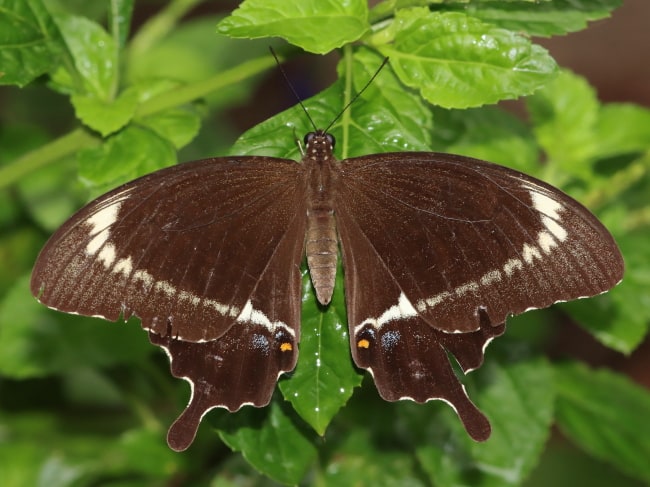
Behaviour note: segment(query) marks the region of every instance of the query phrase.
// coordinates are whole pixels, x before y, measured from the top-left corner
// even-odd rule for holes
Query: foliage
[[[650,111],[630,104],[601,104],[586,80],[557,66],[549,54],[529,37],[563,34],[584,28],[587,22],[609,16],[620,0],[470,1],[385,0],[369,10],[364,0],[248,0],[224,19],[183,16],[201,0],[173,0],[136,29],[131,23],[135,1],[0,0],[0,82],[4,104],[0,129],[0,485],[168,485],[303,484],[480,486],[533,485],[547,474],[536,465],[552,465],[555,440],[547,441],[553,422],[582,452],[572,475],[592,484],[650,482],[650,393],[612,371],[591,370],[571,359],[554,363],[544,353],[549,341],[525,330],[552,329],[555,322],[570,316],[607,347],[629,354],[645,337],[650,319],[647,191],[650,180]],[[164,443],[165,428],[187,398],[187,386],[167,376],[167,365],[135,323],[114,324],[52,312],[39,305],[28,292],[29,269],[47,235],[92,196],[142,174],[176,163],[179,154],[259,154],[299,158],[293,136],[312,129],[299,107],[290,108],[245,132],[229,150],[223,112],[251,94],[257,75],[275,66],[265,47],[275,35],[292,43],[278,48],[283,60],[303,51],[320,54],[339,49],[338,81],[303,103],[317,124],[329,124],[389,55],[390,63],[331,128],[338,142],[339,158],[391,150],[433,150],[460,153],[515,167],[565,189],[596,212],[618,240],[628,265],[624,282],[606,295],[524,315],[508,323],[511,332],[490,347],[484,366],[463,381],[493,424],[493,437],[482,445],[469,440],[452,411],[443,404],[384,403],[352,365],[348,348],[344,300],[340,279],[331,306],[323,312],[316,304],[305,276],[301,356],[296,372],[282,381],[271,405],[264,409],[243,408],[239,413],[212,411],[189,453],[173,454]],[[525,96],[528,123],[488,103]],[[209,114],[217,122],[221,136],[203,131]],[[596,459],[614,467],[605,471]],[[45,131],[47,118],[57,122]]]

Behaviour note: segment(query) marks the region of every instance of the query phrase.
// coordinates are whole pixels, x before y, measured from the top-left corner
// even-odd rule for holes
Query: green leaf
[[[123,468],[128,471],[135,472],[163,481],[173,475],[178,468],[177,453],[168,448],[160,431],[152,431],[144,429],[133,429],[123,434],[115,446],[116,455],[124,463]]]
[[[86,414],[81,409],[72,409],[68,403],[67,415],[47,408],[50,398],[37,395],[51,394],[51,389],[42,390],[43,380],[35,384],[39,389],[34,397],[40,399],[37,414],[28,410],[12,414],[0,413],[0,427],[3,437],[0,441],[0,480],[2,487],[44,486],[51,487],[55,486],[112,485],[129,486],[156,485],[179,474],[182,457],[173,452],[165,445],[162,433],[136,429],[119,436],[119,430],[123,425],[115,425],[115,411],[97,408]],[[125,479],[139,479],[132,483]],[[107,477],[116,480],[107,483]]]
[[[650,409],[650,394],[646,389],[634,384],[627,378],[606,370],[590,370],[583,365],[575,363],[557,367],[556,380],[558,390],[557,413],[557,422],[563,433],[582,448],[596,457],[608,462],[630,475],[646,482],[650,482],[650,424],[647,419]]]
[[[594,128],[596,143],[595,151],[598,157],[601,158],[634,152],[644,152],[650,148],[650,109],[638,105],[618,103],[610,103],[602,106]]]
[[[45,230],[52,233],[58,227],[87,201],[88,193],[79,180],[74,157],[67,157],[57,165],[49,165],[23,178],[17,186],[17,193],[23,206],[23,210],[29,217],[39,230]]]
[[[86,125],[94,130],[98,131],[104,137],[115,132],[125,126],[131,119],[136,111],[139,95],[136,89],[132,88],[128,88],[117,97],[111,100],[102,99],[93,94],[75,94],[71,96],[71,101],[75,109],[76,116]]]
[[[96,319],[67,315],[49,310],[34,299],[29,291],[29,275],[19,279],[0,304],[0,373],[13,378],[43,377],[79,367],[96,366],[104,366],[140,360],[152,351],[143,331],[133,324],[111,324]]]
[[[530,2],[516,1],[495,1],[446,6],[449,8],[463,11],[470,15],[503,28],[517,32],[525,32],[530,36],[545,37],[564,34],[581,30],[587,27],[588,22],[609,17],[612,11],[621,5],[621,0],[555,0],[530,6]]]
[[[393,151],[430,151],[432,130],[434,126],[430,109],[416,93],[406,90],[392,70],[384,68],[355,102],[343,113],[341,124],[343,129],[349,124],[348,137],[342,141],[350,148],[343,151],[342,157],[349,155],[359,156],[373,153]],[[366,48],[360,48],[352,57],[351,73],[354,93],[359,93],[376,72],[383,60],[376,52]],[[339,65],[340,76],[345,76],[345,59]]]
[[[49,441],[55,429],[54,418],[41,414],[28,413],[16,414],[8,414],[4,410],[0,417],[0,430],[3,439],[0,443],[0,482],[3,487],[16,487],[50,485],[71,485],[62,482],[63,468],[55,472],[52,463],[53,457],[60,456],[60,443],[58,455],[53,452]],[[72,482],[80,477],[81,472],[68,469],[65,481]],[[43,483],[49,481],[53,483]]]
[[[279,385],[285,399],[291,402],[296,411],[319,435],[323,435],[329,423],[351,396],[355,387],[360,385],[362,377],[354,367],[350,353],[342,274],[338,271],[334,294],[331,303],[324,311],[317,303],[308,274],[306,271],[303,278],[303,302],[301,322],[301,337],[297,367],[288,380],[282,380]]]
[[[45,221],[40,216],[52,215],[50,208],[41,197],[43,193],[36,195],[40,190],[29,191],[35,187],[42,188],[52,186],[46,179],[59,180],[56,190],[56,194],[50,194],[54,206],[70,198],[63,179],[60,179],[60,169],[45,168],[41,171],[36,172],[21,180],[19,184],[19,200],[13,191],[0,191],[0,231],[7,229],[17,229],[16,225],[25,208],[20,208],[24,203],[40,225]],[[33,125],[15,124],[3,125],[0,131],[0,168],[6,163],[46,144],[49,138],[41,129]],[[71,180],[70,175],[66,175],[67,181]],[[45,177],[41,177],[44,173],[48,173]],[[61,220],[57,220],[57,224],[61,224]],[[11,236],[7,231],[7,237]],[[1,259],[7,262],[7,259]]]
[[[38,252],[43,244],[42,234],[32,227],[24,225],[20,225],[10,231],[0,231],[0,261],[4,263],[0,268],[0,296],[4,296],[6,292],[13,287],[18,279],[31,269],[34,257]]]
[[[78,153],[79,169],[80,178],[89,186],[93,187],[97,192],[106,190],[119,184],[156,170],[176,164],[176,153],[172,144],[149,129],[131,125],[109,138],[104,144],[99,147],[83,150]]]
[[[477,373],[480,385],[472,395],[492,424],[492,436],[483,443],[473,442],[464,432],[458,420],[451,414],[446,415],[450,439],[443,446],[421,439],[417,454],[422,466],[436,486],[467,486],[467,479],[472,478],[472,486],[493,486],[520,485],[534,467],[547,439],[553,417],[554,393],[553,375],[548,363],[543,359],[538,358],[509,363],[500,363],[489,359]],[[435,428],[432,423],[428,428]]]
[[[624,473],[597,459],[592,457],[569,442],[561,435],[557,435],[550,440],[546,450],[542,456],[538,465],[524,484],[525,487],[576,487],[576,485],[594,487],[612,487],[616,486],[633,487],[647,487],[648,484],[637,481]]]
[[[46,454],[35,441],[31,444],[21,443],[23,444],[4,442],[0,444],[0,464],[3,468],[0,474],[0,480],[4,487],[22,487],[28,485],[38,485],[39,472],[34,466],[39,465],[43,458]]]
[[[228,446],[235,451],[241,451],[245,459],[257,470],[277,481],[287,484],[296,484],[302,480],[317,454],[312,438],[305,434],[290,416],[291,412],[274,400],[266,409],[247,408],[235,414],[223,412],[218,423],[219,435]]]
[[[43,228],[52,231],[62,224],[85,200],[86,192],[81,190],[77,177],[76,167],[68,160],[56,165],[49,165],[21,180],[19,186],[21,196],[30,215]]]
[[[51,71],[59,62],[61,49],[56,33],[56,27],[51,16],[40,0],[1,0],[0,5],[0,85],[15,84],[22,87],[42,74]]]
[[[345,432],[347,433],[339,442],[335,442],[333,446],[328,443],[322,446],[325,451],[330,447],[329,457],[326,467],[319,471],[319,478],[315,485],[332,486],[356,486],[391,487],[395,486],[408,487],[423,487],[427,485],[418,471],[414,457],[403,450],[400,444],[395,441],[388,441],[383,445],[379,444],[372,436],[373,428],[365,427],[358,427]]]
[[[63,37],[77,72],[68,74],[73,80],[77,74],[82,78],[83,88],[76,86],[72,90],[81,94],[90,94],[100,99],[108,101],[113,97],[113,90],[116,85],[116,78],[119,68],[114,64],[117,57],[117,46],[113,38],[98,24],[86,18],[60,13],[55,16],[55,21]]]
[[[363,0],[349,0],[345,2],[316,0],[245,0],[233,13],[218,24],[218,32],[233,37],[254,38],[278,36],[310,52],[322,54],[357,40],[369,29],[367,3]]]
[[[223,17],[211,16],[202,16],[188,19],[162,39],[147,47],[145,56],[133,57],[132,51],[130,54],[127,75],[128,79],[137,82],[151,83],[159,79],[167,79],[179,82],[191,82],[202,81],[235,65],[246,59],[268,54],[268,45],[261,46],[262,42],[252,42],[248,40],[233,39],[223,36],[214,34],[216,23]],[[252,83],[248,80],[243,83],[246,88]],[[206,58],[205,53],[209,51],[211,55]]]
[[[539,170],[539,151],[529,127],[518,118],[498,107],[482,107],[473,109],[455,110],[434,109],[435,126],[434,139],[431,150],[463,155],[497,163],[531,174]]]
[[[546,153],[551,163],[566,173],[582,178],[588,179],[591,173],[590,161],[595,153],[597,143],[594,132],[594,128],[598,115],[599,106],[594,89],[582,78],[564,70],[558,77],[533,96],[527,98],[526,103],[532,119],[536,136],[540,145]]]
[[[198,133],[201,126],[201,119],[196,111],[186,108],[173,108],[142,118],[139,122],[152,130],[162,137],[172,142],[176,149],[179,149],[191,142]]]
[[[460,13],[432,13],[426,8],[415,8],[398,11],[394,23],[390,28],[394,42],[377,46],[383,54],[389,57],[391,65],[402,82],[406,85],[419,90],[421,95],[430,102],[448,108],[463,108],[482,105],[529,94],[541,87],[555,75],[556,65],[547,52],[524,37]]]

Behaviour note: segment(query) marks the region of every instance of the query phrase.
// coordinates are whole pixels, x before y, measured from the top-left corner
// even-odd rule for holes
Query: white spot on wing
[[[388,322],[396,319],[400,319],[418,315],[415,309],[404,293],[401,293],[398,299],[398,304],[392,306],[381,315],[377,323],[381,326]]]
[[[99,251],[98,259],[107,269],[112,265],[116,257],[115,248],[113,244],[108,243],[110,235],[110,227],[114,224],[117,219],[122,201],[118,201],[110,204],[96,213],[85,221],[91,227],[88,234],[91,238],[86,247],[85,251],[87,255],[94,255]]]
[[[177,296],[179,300],[187,301],[196,307],[202,304],[206,307],[211,308],[223,316],[237,317],[241,312],[237,307],[224,304],[212,299],[207,299],[185,290],[178,290],[173,284],[168,281],[156,281],[150,273],[142,269],[133,272],[133,281],[137,281],[141,282],[146,290],[153,288],[154,291],[161,292],[170,297]],[[118,272],[117,268],[121,263],[126,271],[127,263],[122,261],[128,261],[128,266],[132,266],[130,258],[120,260],[113,271]]]
[[[561,218],[558,212],[564,208],[562,204],[537,190],[528,188],[534,208],[538,211],[557,221],[561,219]]]
[[[564,241],[568,235],[567,231],[554,220],[547,216],[542,216],[542,222],[545,227],[560,241]]]
[[[133,275],[133,281],[141,281],[148,290],[153,286],[155,280],[152,275],[145,270],[137,270]]]
[[[115,248],[113,244],[108,243],[103,246],[96,259],[103,263],[106,268],[110,268],[114,261],[116,257],[116,253]]]
[[[204,300],[204,304],[214,309],[222,315],[224,316],[228,315],[234,318],[238,316],[241,312],[237,307],[233,307],[223,304],[211,299]]]
[[[87,223],[91,225],[90,235],[94,235],[105,230],[115,223],[121,206],[123,202],[121,201],[117,201],[104,208],[96,213],[87,220]]]
[[[454,291],[457,296],[463,296],[463,295],[468,293],[469,292],[476,292],[479,290],[479,286],[476,282],[472,281],[469,282],[457,287]]]
[[[236,320],[238,322],[248,322],[263,326],[271,332],[273,332],[278,328],[282,328],[295,337],[295,332],[280,320],[271,322],[269,318],[261,311],[253,308],[252,302],[249,299],[244,306]]]
[[[541,259],[541,255],[538,249],[534,246],[527,243],[523,245],[523,257],[524,261],[528,264],[532,264],[535,258]]]
[[[170,283],[166,281],[162,280],[156,282],[154,288],[155,290],[160,291],[169,296],[172,297],[176,294],[177,291],[175,287]]]
[[[557,246],[557,243],[553,237],[549,232],[543,231],[538,234],[538,244],[544,253],[548,254],[553,248]]]
[[[502,278],[501,272],[498,270],[494,270],[489,272],[488,272],[483,276],[482,276],[480,280],[480,284],[485,286],[491,284],[491,283],[500,281]]]
[[[132,261],[131,257],[127,257],[119,260],[112,270],[115,273],[119,273],[123,274],[128,277],[132,273],[133,269]]]
[[[109,235],[109,230],[105,229],[94,236],[86,246],[86,252],[88,255],[92,255],[96,254],[99,249],[105,244],[108,239]]]
[[[432,308],[436,306],[447,298],[451,296],[451,293],[445,291],[439,294],[427,299],[418,302],[418,310],[423,311],[427,308]]]
[[[401,319],[417,316],[418,313],[406,296],[402,293],[401,293],[396,304],[390,307],[377,318],[370,317],[365,320],[355,328],[355,334],[363,327],[368,324],[377,329],[381,328],[382,326],[391,321]]]
[[[521,270],[523,267],[521,260],[512,258],[513,259],[510,259],[505,263],[503,268],[506,275],[506,276],[510,277],[515,271],[516,270]]]
[[[181,291],[178,296],[180,300],[187,301],[196,307],[199,303],[200,303],[201,299],[200,297],[194,294],[187,291]]]
[[[266,336],[258,334],[253,334],[251,341],[251,345],[256,349],[261,350],[264,354],[269,355],[270,346],[269,342]]]
[[[560,213],[565,208],[562,204],[549,196],[541,192],[540,188],[532,188],[528,185],[524,185],[529,191],[534,208],[541,213],[540,219],[545,228],[558,240],[561,242],[565,240],[568,234],[566,230],[560,225],[561,217]]]

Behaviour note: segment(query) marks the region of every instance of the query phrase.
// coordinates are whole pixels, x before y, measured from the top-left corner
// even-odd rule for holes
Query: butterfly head
[[[313,132],[310,132],[305,135],[304,141],[306,149],[305,156],[310,159],[317,161],[325,161],[331,159],[335,145],[335,138],[331,134],[319,129]]]

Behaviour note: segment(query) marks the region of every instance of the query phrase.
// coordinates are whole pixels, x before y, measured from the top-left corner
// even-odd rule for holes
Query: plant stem
[[[238,83],[265,70],[266,69],[275,65],[274,59],[271,56],[265,55],[262,57],[245,62],[229,70],[225,71],[205,80],[182,86],[177,89],[164,93],[145,102],[140,106],[136,112],[136,116],[141,117],[167,109],[189,103],[232,84]]]
[[[115,43],[115,47],[113,60],[115,73],[110,91],[110,99],[113,100],[117,95],[121,78],[122,64],[122,56],[126,49],[124,49],[131,21],[133,9],[133,3],[126,3],[120,0],[111,0],[109,10],[109,26],[111,35]]]
[[[646,153],[637,160],[625,168],[619,170],[608,179],[607,184],[592,190],[585,195],[581,200],[588,208],[595,209],[611,201],[615,200],[628,190],[633,185],[645,177],[648,172],[648,168],[650,165],[650,153]]]
[[[344,97],[342,106],[347,108],[342,115],[341,121],[343,136],[341,151],[341,158],[344,159],[348,158],[349,134],[349,129],[351,122],[351,115],[352,107],[347,107],[352,97],[352,60],[353,58],[351,45],[347,44],[344,48],[343,57],[345,65],[345,80]]]
[[[78,128],[61,137],[34,150],[20,157],[0,168],[0,188],[6,187],[19,180],[26,175],[37,169],[46,165],[58,159],[69,155],[83,148],[94,146],[99,144],[99,140],[90,133],[82,128]]]

